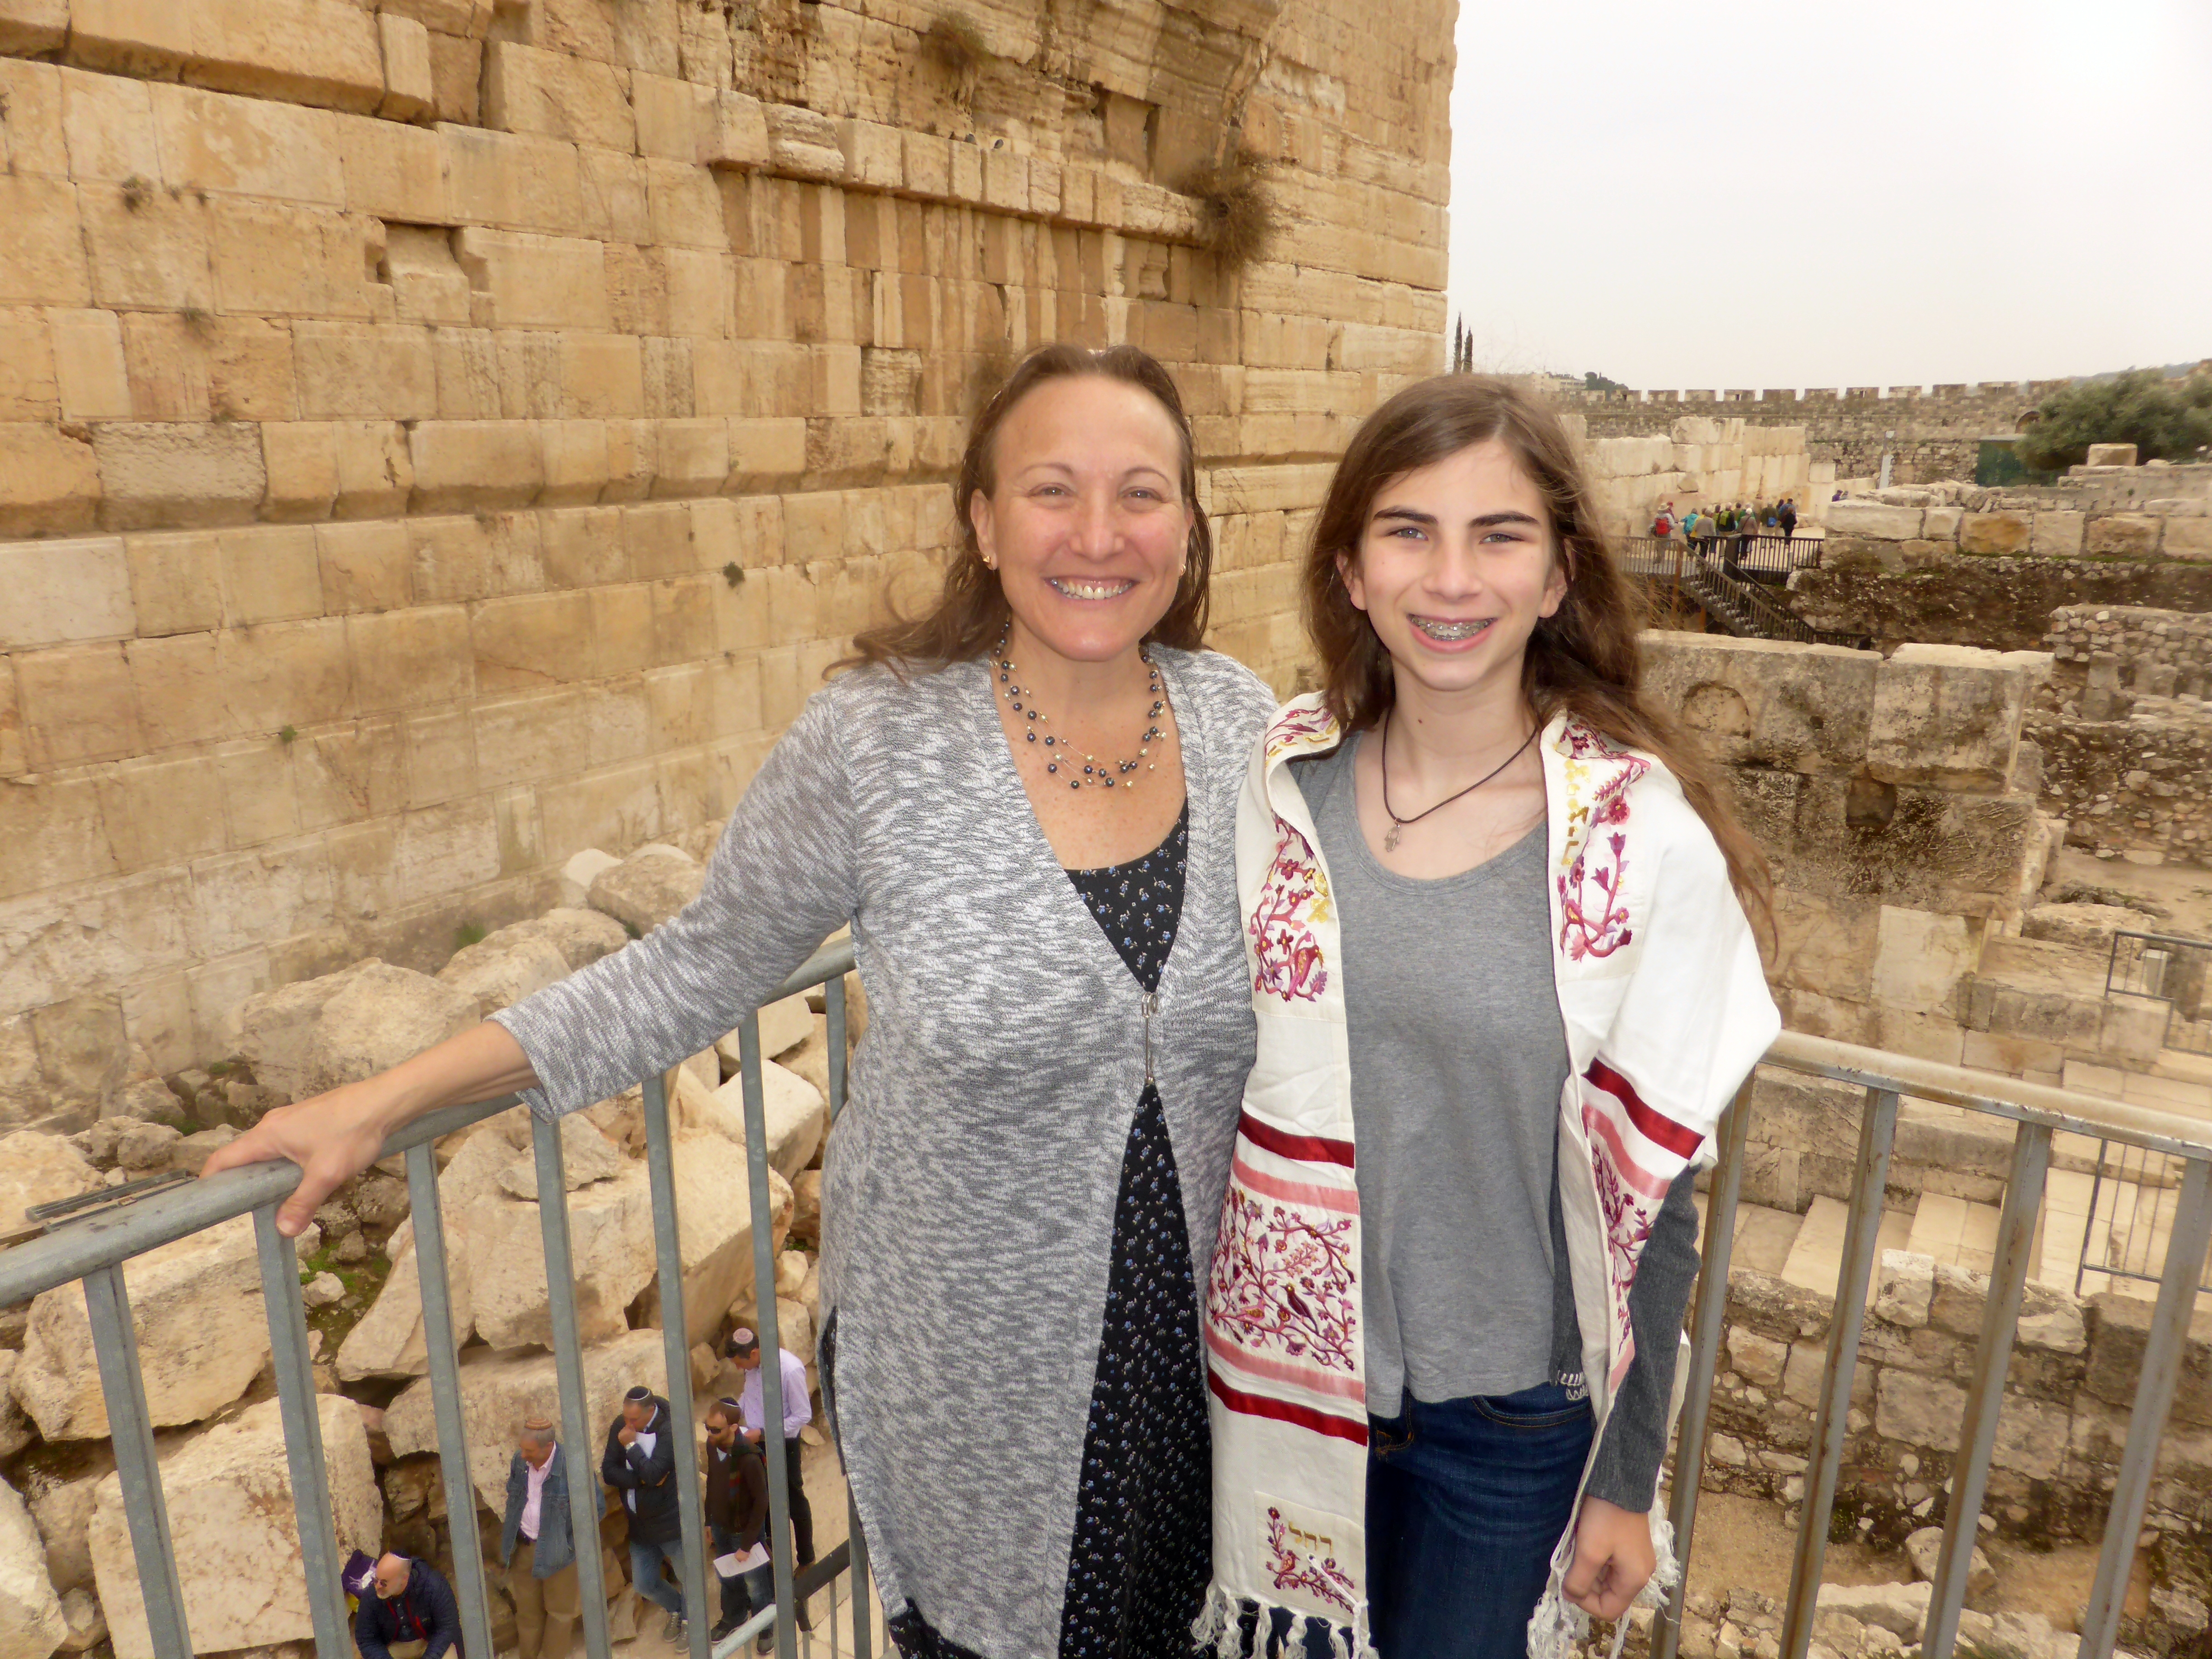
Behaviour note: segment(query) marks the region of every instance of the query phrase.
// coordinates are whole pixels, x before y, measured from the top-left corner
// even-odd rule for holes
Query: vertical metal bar
[[[118,1263],[85,1276],[82,1283],[125,1513],[154,1654],[160,1659],[192,1659],[182,1584],[176,1565],[122,1264]]]
[[[690,1659],[709,1659],[709,1628],[715,1620],[716,1601],[709,1596],[708,1558],[705,1545],[702,1485],[698,1465],[697,1421],[690,1374],[688,1322],[683,1278],[679,1220],[673,1181],[672,1149],[665,1078],[657,1073],[643,1080],[642,1091],[658,1283],[672,1422],[666,1428],[676,1442],[675,1469],[679,1502],[687,1644]]]
[[[1977,1354],[1954,1473],[1953,1487],[1922,1650],[1925,1659],[1949,1659],[1967,1583],[2024,1289],[2029,1273],[2051,1153],[2051,1131],[2047,1124],[2023,1121],[2018,1125]]]
[[[2202,1265],[2212,1237],[2212,1160],[2198,1158],[2187,1161],[2143,1358],[2126,1443],[2106,1523],[2099,1567],[2081,1624],[2082,1659],[2110,1659],[2148,1500],[2161,1433],[2178,1383]]]
[[[829,1094],[827,1107],[830,1121],[833,1125],[845,1102],[848,1088],[848,1007],[844,975],[835,975],[824,983]]]
[[[857,1507],[853,1504],[848,1484],[848,1505],[851,1594],[854,1613],[854,1659],[872,1659],[874,1629],[873,1607],[874,1596],[863,1528]]]
[[[582,1625],[588,1659],[611,1659],[606,1588],[599,1526],[601,1489],[583,1373],[563,1158],[558,1124],[532,1114],[532,1144],[560,1408],[561,1455],[570,1458],[568,1484]]]
[[[1724,1326],[1735,1221],[1739,1202],[1755,1073],[1745,1079],[1721,1125],[1719,1154],[1709,1187],[1696,1308],[1692,1318],[1692,1348],[1677,1443],[1670,1508],[1675,1557],[1684,1571],[1671,1593],[1666,1613],[1653,1631],[1653,1659],[1674,1659],[1686,1595],[1687,1571],[1698,1508],[1700,1478],[1709,1437],[1711,1407],[1720,1337]]]
[[[781,1438],[784,1409],[778,1322],[772,1200],[768,1176],[762,1055],[757,1014],[748,1014],[739,1026],[741,1085],[744,1117],[762,1388],[763,1448],[769,1476],[774,1592],[778,1614],[775,1627],[778,1659],[796,1659],[796,1620],[787,1455]]]
[[[430,1382],[465,1647],[491,1654],[487,1583],[477,1516],[477,1501],[471,1479],[461,1403],[434,1143],[427,1142],[408,1149],[405,1158]]]
[[[1874,1256],[1882,1216],[1887,1174],[1899,1108],[1899,1096],[1893,1092],[1869,1086],[1863,1115],[1854,1184],[1823,1380],[1823,1392],[1814,1434],[1814,1459],[1808,1470],[1794,1569],[1780,1647],[1783,1659],[1804,1659],[1809,1644],[1826,1547],[1828,1528],[1848,1427],[1850,1397]]]
[[[344,1609],[340,1558],[327,1492],[326,1468],[295,1243],[276,1229],[276,1206],[272,1204],[253,1212],[256,1242],[295,1516],[316,1648],[319,1659],[351,1659],[353,1650]]]
[[[2110,1144],[2107,1140],[2099,1139],[2092,1188],[2074,1290],[2077,1298],[2082,1294],[2082,1286],[2087,1267],[2091,1240],[2094,1237],[2099,1200],[2104,1176],[2105,1164]]]

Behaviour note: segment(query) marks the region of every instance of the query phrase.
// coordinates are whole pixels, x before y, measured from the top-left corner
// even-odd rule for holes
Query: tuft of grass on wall
[[[1243,270],[1264,256],[1283,230],[1282,213],[1268,179],[1269,162],[1241,149],[1224,161],[1206,164],[1194,171],[1182,183],[1181,193],[1198,198],[1201,241],[1225,272]]]
[[[981,30],[973,21],[957,12],[941,12],[923,33],[921,43],[923,57],[966,83],[970,81],[990,54]]]

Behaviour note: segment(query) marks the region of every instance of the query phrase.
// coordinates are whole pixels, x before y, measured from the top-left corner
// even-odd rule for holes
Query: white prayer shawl
[[[1280,709],[1255,754],[1237,811],[1237,873],[1258,1035],[1206,1294],[1206,1324],[1214,1472],[1214,1578],[1194,1635],[1224,1656],[1238,1652],[1238,1604],[1275,1609],[1329,1620],[1339,1654],[1371,1656],[1364,1539],[1368,1428],[1364,1395],[1359,1208],[1339,924],[1313,819],[1287,763],[1333,749],[1345,735],[1315,694]],[[1628,751],[1560,715],[1542,733],[1554,979],[1571,1060],[1558,1128],[1559,1188],[1589,1390],[1601,1439],[1611,1402],[1635,1352],[1627,1303],[1643,1247],[1670,1183],[1694,1160],[1707,1163],[1719,1115],[1780,1028],[1755,944],[1715,841],[1656,757]],[[1529,1630],[1532,1659],[1553,1659],[1587,1632],[1587,1616],[1560,1592],[1574,1538],[1571,1522],[1553,1553],[1551,1579]],[[1655,1599],[1677,1573],[1662,1504],[1654,1502]]]

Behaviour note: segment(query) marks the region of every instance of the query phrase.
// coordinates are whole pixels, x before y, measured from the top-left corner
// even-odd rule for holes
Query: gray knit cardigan
[[[494,1017],[520,1041],[544,1087],[531,1101],[542,1114],[569,1111],[608,1097],[720,1038],[836,928],[849,921],[871,1017],[825,1164],[822,1313],[836,1317],[834,1371],[824,1388],[884,1604],[895,1614],[912,1605],[941,1636],[993,1659],[1029,1659],[1056,1650],[1122,1160],[1145,1076],[1141,990],[1055,858],[1013,769],[986,664],[969,661],[903,683],[879,669],[847,674],[817,693],[765,762],[722,835],[698,900],[649,936]],[[1191,820],[1182,915],[1158,990],[1154,1066],[1179,1171],[1196,1284],[1205,1285],[1255,1034],[1233,879],[1236,795],[1274,699],[1255,676],[1224,655],[1156,651],[1179,724]]]

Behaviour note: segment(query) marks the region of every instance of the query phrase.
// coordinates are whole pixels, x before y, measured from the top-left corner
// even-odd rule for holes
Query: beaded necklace
[[[1044,735],[1042,741],[1048,752],[1048,774],[1066,776],[1072,790],[1087,786],[1134,788],[1139,771],[1155,770],[1156,763],[1150,761],[1150,745],[1164,736],[1158,720],[1165,708],[1158,668],[1140,649],[1139,655],[1148,669],[1151,706],[1147,717],[1148,728],[1140,738],[1138,757],[1117,762],[1101,761],[1092,754],[1084,753],[1079,763],[1074,748],[1054,734]],[[1016,666],[1006,653],[1011,629],[1011,621],[993,649],[1003,694],[1014,711],[1025,716],[1022,728],[1026,742],[1039,742],[1038,726],[1049,725],[1048,718],[1036,708],[1031,691],[1013,683]]]

